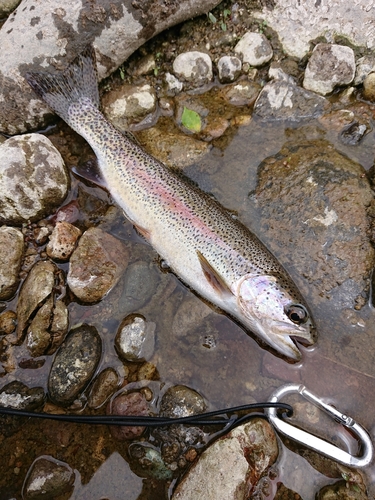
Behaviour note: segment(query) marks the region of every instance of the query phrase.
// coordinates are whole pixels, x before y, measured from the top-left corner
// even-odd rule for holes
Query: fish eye
[[[302,324],[306,322],[308,318],[308,314],[304,306],[303,306],[299,304],[294,304],[290,305],[285,308],[285,312],[289,319],[294,323],[299,324],[297,325]]]

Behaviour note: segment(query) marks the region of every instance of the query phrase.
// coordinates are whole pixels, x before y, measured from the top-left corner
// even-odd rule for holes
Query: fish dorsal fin
[[[78,176],[87,180],[99,186],[107,189],[107,183],[103,178],[96,158],[91,158],[81,165],[72,167],[72,171]]]
[[[232,294],[232,292],[228,286],[225,282],[223,278],[214,268],[207,260],[198,249],[197,254],[203,272],[205,277],[209,283],[215,291],[222,295]]]

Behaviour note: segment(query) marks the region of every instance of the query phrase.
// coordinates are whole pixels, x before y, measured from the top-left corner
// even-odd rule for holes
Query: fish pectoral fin
[[[150,240],[151,232],[148,230],[138,225],[133,222],[132,222],[137,232],[148,241]]]
[[[228,295],[226,294],[234,295],[230,289],[222,277],[213,267],[207,260],[200,251],[197,251],[197,255],[204,275],[207,280],[214,290],[221,295]]]
[[[72,171],[78,176],[87,180],[101,187],[108,189],[106,181],[103,178],[98,165],[97,159],[93,157],[86,162],[80,165],[72,167]]]

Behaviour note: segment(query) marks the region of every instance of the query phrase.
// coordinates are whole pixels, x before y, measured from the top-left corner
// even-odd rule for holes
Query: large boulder
[[[166,2],[159,0],[150,0],[146,2],[127,0],[104,0],[95,3],[64,0],[46,0],[42,2],[31,0],[23,0],[22,5],[12,13],[0,30],[0,130],[11,135],[45,126],[46,117],[51,112],[35,95],[24,79],[24,74],[28,71],[53,71],[64,67],[91,42],[95,46],[98,62],[99,78],[103,79],[116,69],[139,47],[153,36],[165,29],[192,17],[205,13],[218,4],[218,0],[189,0]]]

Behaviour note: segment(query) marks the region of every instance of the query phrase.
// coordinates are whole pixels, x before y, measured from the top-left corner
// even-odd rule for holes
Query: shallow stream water
[[[268,399],[273,389],[287,382],[300,382],[306,384],[310,390],[357,420],[375,436],[374,400],[375,380],[375,311],[370,305],[365,305],[359,313],[347,307],[335,308],[324,298],[318,303],[309,303],[309,296],[313,295],[310,284],[290,265],[287,269],[303,291],[318,326],[319,342],[312,348],[301,348],[303,355],[301,363],[290,364],[263,348],[230,319],[212,309],[197,331],[182,337],[173,336],[171,303],[191,300],[193,304],[199,300],[171,274],[160,272],[161,294],[158,306],[138,311],[157,324],[155,353],[150,361],[158,368],[159,380],[150,383],[156,400],[170,385],[183,384],[195,389],[206,398],[209,409],[223,408]],[[72,499],[149,500],[168,498],[164,483],[139,477],[131,471],[125,446],[114,442],[106,428],[30,421],[23,426],[21,431],[1,443],[2,485],[0,499],[21,498],[21,489],[25,474],[36,456],[49,455],[66,462],[78,472]],[[256,187],[258,166],[264,159],[277,153],[286,142],[301,134],[308,138],[324,135],[336,148],[368,169],[372,166],[375,147],[375,133],[369,133],[358,146],[352,147],[341,144],[334,133],[330,137],[316,122],[304,123],[301,128],[261,123],[253,119],[249,125],[240,128],[223,149],[215,148],[201,162],[186,169],[185,173],[200,185],[202,189],[211,193],[226,207],[238,213],[238,217],[273,250],[277,248],[260,233],[261,221],[259,209],[250,194]],[[122,281],[100,304],[85,306],[72,302],[69,306],[71,325],[88,322],[96,327],[101,335],[104,348],[99,370],[110,365],[121,373],[123,369],[114,349],[114,337],[121,319],[127,312],[120,299]],[[282,451],[276,467],[276,479],[300,494],[304,500],[313,500],[320,487],[333,481],[318,472],[305,460],[280,443]],[[144,259],[157,266],[157,255],[134,231],[128,221],[119,214],[105,226],[113,235],[136,246]],[[15,379],[32,386],[46,386],[51,359],[47,358],[44,366],[38,369],[17,369],[1,379],[1,386]],[[319,417],[317,424],[300,422],[311,431],[325,436],[344,446],[349,439],[333,421]],[[370,495],[375,495],[375,474],[373,464],[365,473]],[[108,196],[98,188],[83,186],[93,195],[108,201]],[[21,349],[15,353],[19,360],[25,353]],[[351,449],[356,450],[355,442],[351,441]],[[8,305],[14,309],[16,299]]]

